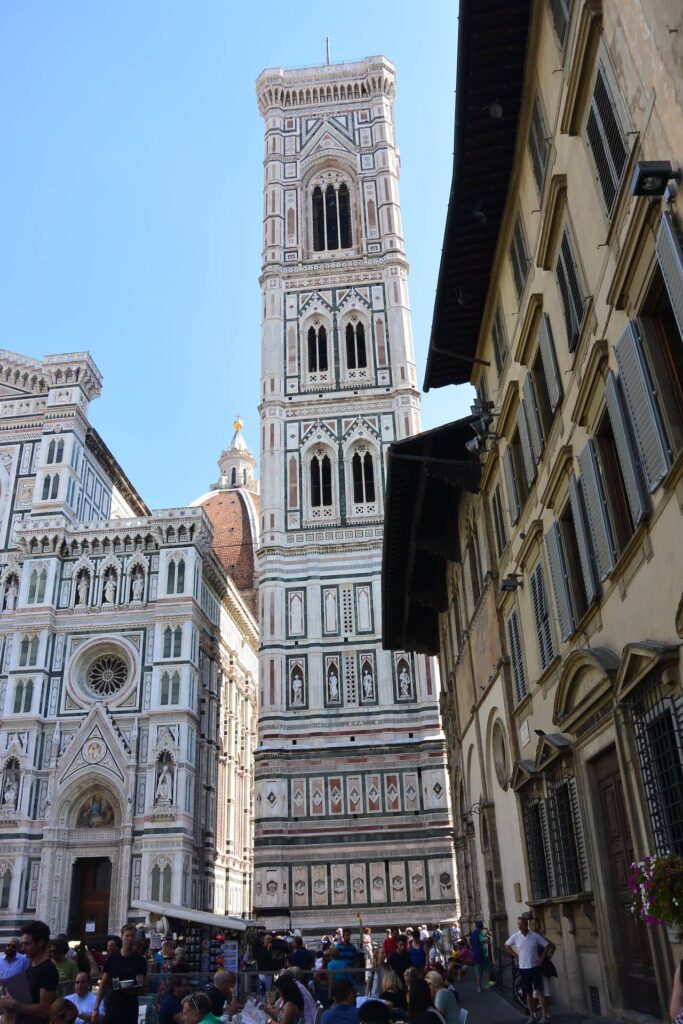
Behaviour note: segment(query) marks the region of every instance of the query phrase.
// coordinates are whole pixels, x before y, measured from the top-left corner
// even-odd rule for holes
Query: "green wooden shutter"
[[[616,552],[606,507],[606,500],[599,471],[595,446],[591,438],[578,457],[582,486],[593,551],[599,579],[604,580],[609,574],[616,562]]]
[[[503,463],[506,482],[506,487],[510,517],[511,522],[513,525],[518,521],[521,510],[520,502],[515,475],[511,447],[507,447],[503,454]]]
[[[540,460],[543,449],[543,437],[538,409],[538,405],[533,376],[529,372],[523,381],[524,409],[526,414],[532,453],[536,463]]]
[[[564,641],[572,634],[576,626],[572,604],[564,552],[562,545],[559,524],[554,521],[545,537],[545,541],[551,580],[558,616],[561,637]]]
[[[592,603],[597,598],[597,588],[594,571],[592,554],[586,522],[586,516],[580,484],[572,473],[569,480],[570,501],[577,543],[588,604]]]
[[[515,697],[516,703],[520,703],[527,694],[527,686],[522,651],[521,640],[517,616],[517,612],[513,610],[507,622],[507,628],[512,671],[515,690]]]
[[[615,354],[620,372],[620,382],[630,417],[644,475],[650,492],[654,491],[666,474],[671,464],[667,443],[653,391],[653,387],[645,361],[636,324],[632,320],[615,345]]]
[[[628,422],[622,404],[617,381],[613,373],[609,371],[606,384],[606,402],[616,444],[617,450],[633,520],[636,525],[644,519],[647,510],[640,483],[639,468],[632,447]]]
[[[520,401],[517,411],[517,421],[526,476],[529,487],[532,485],[536,474],[536,467],[531,447],[528,426],[524,406],[524,402]]]
[[[665,212],[661,219],[656,242],[656,253],[680,333],[683,339],[683,250],[671,215]]]
[[[552,412],[556,410],[562,397],[562,385],[556,358],[554,342],[549,318],[547,314],[542,315],[538,330],[539,346]]]

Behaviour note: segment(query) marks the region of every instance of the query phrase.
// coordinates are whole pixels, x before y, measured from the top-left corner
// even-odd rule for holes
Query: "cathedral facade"
[[[138,901],[238,915],[250,912],[252,897],[252,754],[257,718],[257,626],[249,604],[253,597],[253,542],[240,544],[241,559],[230,549],[214,549],[214,537],[235,532],[234,491],[245,485],[249,458],[238,428],[231,448],[222,454],[220,482],[193,507],[150,512],[88,419],[89,403],[101,394],[101,376],[87,352],[31,359],[0,351],[0,853],[0,934],[14,934],[25,920],[41,918],[55,931],[83,937],[115,932],[126,919],[142,919]],[[231,559],[240,563],[244,595],[230,576]]]
[[[273,924],[315,929],[323,922],[383,924],[419,919],[434,923],[456,914],[456,891],[443,741],[438,714],[438,679],[429,659],[381,649],[381,576],[385,455],[389,443],[419,431],[420,415],[398,187],[400,160],[394,134],[395,67],[383,56],[356,62],[295,70],[267,69],[257,80],[258,105],[265,124],[263,262],[262,274],[261,539],[259,562],[261,714],[255,764],[256,819],[254,904],[257,915]]]

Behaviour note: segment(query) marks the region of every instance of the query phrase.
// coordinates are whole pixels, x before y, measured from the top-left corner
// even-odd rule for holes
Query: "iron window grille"
[[[656,853],[660,855],[671,852],[683,855],[683,695],[668,695],[657,670],[647,675],[639,690],[637,699],[630,704],[630,709]]]
[[[542,801],[526,798],[523,802],[523,819],[530,876],[532,898],[537,900],[550,898],[551,892],[551,882],[549,868],[549,863],[546,853],[543,816],[542,815]]]

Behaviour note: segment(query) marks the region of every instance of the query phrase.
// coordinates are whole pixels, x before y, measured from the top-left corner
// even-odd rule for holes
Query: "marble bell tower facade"
[[[384,651],[381,645],[381,573],[385,452],[390,443],[420,430],[420,405],[413,348],[406,259],[399,201],[400,160],[394,130],[395,68],[380,55],[355,62],[292,70],[266,69],[257,80],[258,105],[265,124],[262,307],[261,454],[262,510],[259,580],[261,710],[256,761],[255,909],[265,924],[315,929],[324,921],[333,924],[435,923],[457,913],[444,744],[438,713],[439,681],[431,661],[413,654]]]

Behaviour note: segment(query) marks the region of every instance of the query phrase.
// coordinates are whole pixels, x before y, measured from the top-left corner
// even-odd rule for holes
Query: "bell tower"
[[[267,69],[257,79],[258,106],[265,123],[262,295],[261,464],[262,514],[259,577],[261,711],[256,766],[255,908],[258,916],[275,926],[318,927],[322,919],[353,924],[357,914],[371,926],[418,918],[431,922],[454,916],[456,895],[443,739],[438,716],[438,677],[429,659],[381,649],[381,574],[386,446],[419,430],[420,418],[399,195],[400,158],[394,135],[395,69],[380,55],[355,62],[293,70]]]

